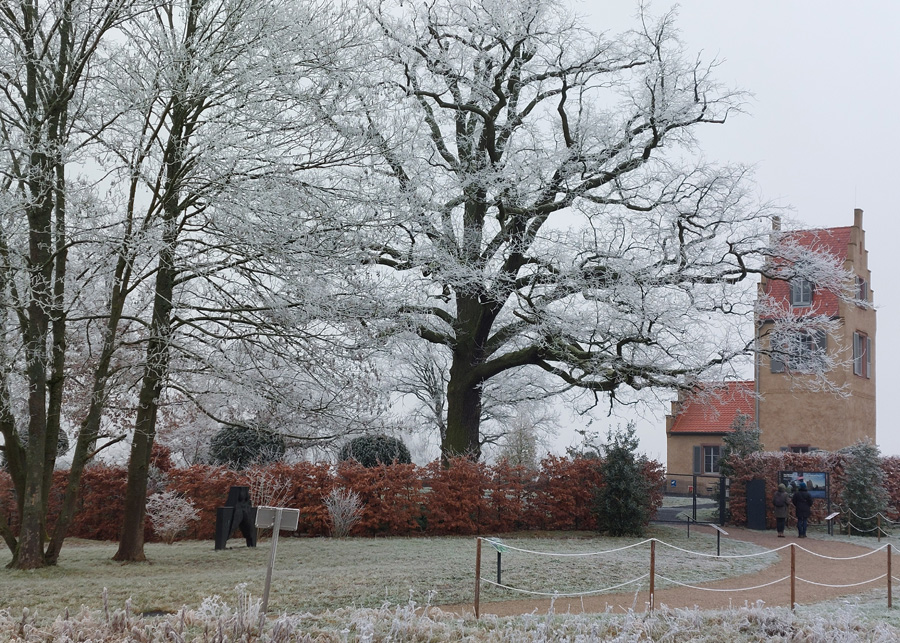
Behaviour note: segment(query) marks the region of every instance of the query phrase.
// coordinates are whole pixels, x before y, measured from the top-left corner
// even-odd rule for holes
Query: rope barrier
[[[743,588],[711,588],[687,584],[659,575],[660,580],[661,579],[676,585],[688,588],[702,591],[721,592],[731,592],[750,591],[770,586],[790,579],[790,575],[781,578],[770,582],[755,586]]]
[[[850,508],[844,509],[838,506],[839,510],[843,513],[851,514],[861,520],[871,520],[875,519],[879,516],[886,521],[892,524],[900,524],[900,521],[894,521],[889,518],[883,513],[879,512],[868,517],[864,517],[860,515]]]
[[[662,545],[681,552],[702,557],[708,557],[726,559],[735,559],[746,558],[769,555],[791,546],[790,543],[776,549],[765,550],[761,552],[739,555],[722,555],[710,554],[702,552],[696,552],[689,550],[657,540],[658,543]]]
[[[882,574],[882,575],[872,579],[856,583],[846,584],[828,584],[815,582],[798,577],[796,577],[796,580],[812,585],[831,588],[843,588],[856,587],[887,578],[887,574]]]
[[[649,573],[626,582],[606,588],[574,593],[544,592],[535,591],[517,588],[497,583],[486,578],[481,577],[481,581],[499,588],[531,595],[567,598],[583,596],[588,596],[608,592],[634,583],[645,579],[649,577]]]
[[[579,557],[596,556],[619,552],[646,544],[657,539],[651,538],[640,542],[614,549],[593,552],[573,553],[543,552],[514,547],[505,542],[502,544],[507,550],[537,555],[555,557]]]
[[[816,553],[807,549],[800,545],[794,544],[795,547],[800,550],[817,557],[830,560],[842,561],[853,560],[863,558],[874,554],[885,549],[888,545],[883,545],[880,547],[869,552],[855,556],[845,557],[834,557]]]
[[[839,557],[820,554],[795,543],[789,543],[780,547],[750,554],[730,555],[723,556],[691,551],[654,538],[614,549],[583,553],[543,552],[514,547],[504,544],[505,549],[535,555],[565,557],[575,557],[594,556],[619,552],[650,543],[650,572],[636,578],[604,588],[575,592],[545,592],[509,586],[480,576],[481,539],[478,538],[478,555],[476,561],[476,618],[478,614],[478,588],[482,582],[504,590],[535,596],[562,598],[574,598],[606,593],[650,579],[650,611],[653,610],[654,587],[656,578],[676,586],[699,591],[716,592],[747,592],[757,590],[790,580],[791,588],[791,608],[795,606],[795,581],[799,581],[814,586],[835,589],[844,589],[858,587],[887,579],[888,607],[891,608],[891,582],[899,579],[891,574],[892,545],[886,544],[865,553],[853,556]],[[657,542],[669,548],[689,555],[730,559],[747,558],[774,554],[791,547],[790,566],[790,575],[768,582],[754,586],[738,588],[714,588],[695,585],[678,581],[656,573],[655,568],[655,546]],[[795,554],[798,549],[817,558],[842,562],[858,560],[888,549],[887,572],[874,578],[853,583],[841,584],[822,583],[796,576],[795,567]],[[499,553],[498,555],[498,581],[500,580]]]

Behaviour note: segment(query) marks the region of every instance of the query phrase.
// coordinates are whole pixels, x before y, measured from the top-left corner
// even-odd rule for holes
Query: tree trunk
[[[168,366],[174,288],[177,274],[175,264],[176,245],[179,231],[178,220],[182,207],[179,190],[184,164],[183,154],[189,137],[186,133],[187,106],[175,99],[173,108],[171,130],[164,154],[165,168],[165,188],[162,199],[163,217],[162,241],[155,286],[155,293],[145,367],[139,397],[134,437],[132,441],[126,490],[123,527],[118,550],[113,559],[119,561],[141,561],[146,560],[143,549],[147,482],[155,433],[159,401]],[[187,31],[188,36],[192,36],[196,26],[195,20],[199,5],[192,1]]]
[[[174,258],[174,237],[177,233],[174,221],[166,221],[163,248],[160,254],[160,265],[157,276],[151,333],[147,351],[147,359],[139,395],[139,402],[130,455],[125,500],[123,528],[118,550],[113,559],[119,561],[142,561],[146,559],[143,552],[146,494],[151,454],[155,433],[158,406],[168,362],[172,299],[175,281]]]
[[[117,265],[115,284],[112,290],[110,311],[104,341],[99,360],[94,372],[91,402],[88,414],[80,427],[60,511],[45,557],[48,564],[56,564],[65,538],[73,517],[82,474],[98,437],[105,402],[106,388],[111,360],[115,351],[118,325],[121,318],[128,290],[126,286],[130,279],[131,270],[127,258],[127,245],[121,252]]]
[[[482,383],[473,379],[470,375],[474,365],[454,354],[447,390],[447,429],[442,445],[442,459],[446,461],[453,457],[464,456],[478,461],[481,453],[480,430],[482,403]]]

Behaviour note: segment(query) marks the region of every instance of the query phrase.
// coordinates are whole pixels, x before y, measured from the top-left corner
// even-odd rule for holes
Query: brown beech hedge
[[[771,500],[778,486],[778,472],[783,471],[830,472],[830,488],[831,510],[838,510],[844,482],[844,472],[848,455],[837,452],[792,453],[786,452],[760,452],[738,459],[730,460],[735,470],[730,483],[730,506],[731,523],[741,525],[746,524],[746,483],[753,479],[761,479],[765,481],[767,504],[767,528],[775,528],[775,521]],[[900,518],[895,508],[900,508],[900,456],[882,457],[881,466],[886,475],[885,485],[890,497],[890,509],[887,516],[892,520]],[[814,502],[810,522],[822,522],[828,512],[828,505],[823,499]]]
[[[404,464],[366,468],[352,461],[335,465],[327,463],[278,463],[238,472],[220,466],[200,465],[175,469],[163,452],[154,462],[163,473],[166,488],[190,500],[200,512],[200,520],[192,522],[183,539],[214,539],[216,508],[222,505],[232,485],[258,486],[261,481],[276,487],[279,504],[301,510],[296,536],[320,536],[329,534],[329,517],[323,501],[336,486],[358,493],[364,504],[361,520],[354,526],[353,536],[463,535],[531,530],[592,530],[598,528],[591,512],[593,490],[603,485],[597,460],[551,456],[543,460],[536,471],[507,464],[486,465],[461,458],[452,460],[446,467],[437,461],[422,467]],[[84,471],[76,516],[68,536],[91,539],[116,540],[122,522],[126,469],[94,465]],[[0,512],[11,517],[11,527],[16,528],[15,498],[8,474],[0,471]],[[644,469],[655,490],[648,500],[654,508],[660,506],[665,480],[664,468],[657,462],[647,462]],[[55,473],[55,491],[51,500],[51,528],[67,473],[61,469]],[[156,539],[148,522],[145,535],[148,542]]]

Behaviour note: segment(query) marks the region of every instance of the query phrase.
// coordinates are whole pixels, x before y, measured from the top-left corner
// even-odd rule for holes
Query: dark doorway
[[[766,530],[766,499],[765,480],[761,479],[753,479],[746,484],[747,510],[747,527],[751,529],[762,530]]]

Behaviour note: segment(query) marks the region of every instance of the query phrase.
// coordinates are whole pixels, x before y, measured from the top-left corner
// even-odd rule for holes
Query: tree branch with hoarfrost
[[[357,205],[357,246],[366,250],[366,270],[388,286],[381,293],[384,332],[411,332],[443,353],[448,366],[443,456],[479,456],[483,439],[482,412],[487,384],[517,373],[545,372],[565,388],[616,398],[625,388],[684,387],[701,378],[720,379],[735,360],[753,353],[754,278],[770,268],[772,208],[753,199],[748,171],[741,166],[706,164],[696,147],[695,130],[723,123],[742,108],[745,94],[722,86],[714,77],[716,64],[689,57],[677,36],[672,13],[655,20],[645,13],[635,30],[612,37],[588,32],[564,3],[548,0],[507,6],[487,0],[439,0],[425,4],[384,1],[367,4],[376,31],[372,67],[359,82],[367,114],[354,125],[374,150]],[[352,118],[337,119],[350,131]],[[813,271],[813,261],[796,269]]]

